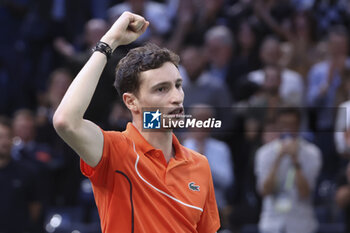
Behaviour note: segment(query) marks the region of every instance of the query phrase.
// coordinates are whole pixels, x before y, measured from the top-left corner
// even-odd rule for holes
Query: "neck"
[[[146,132],[142,130],[142,126],[141,122],[136,121],[132,121],[133,124],[138,130],[148,143],[157,149],[162,150],[163,153],[166,161],[169,162],[169,160],[173,157],[174,157],[175,153],[173,149],[172,142],[172,132],[171,130],[155,132]]]

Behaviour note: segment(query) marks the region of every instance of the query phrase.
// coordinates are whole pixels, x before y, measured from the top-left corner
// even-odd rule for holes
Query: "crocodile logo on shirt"
[[[199,185],[195,185],[195,182],[190,182],[188,185],[190,190],[195,191],[200,191],[200,186]]]

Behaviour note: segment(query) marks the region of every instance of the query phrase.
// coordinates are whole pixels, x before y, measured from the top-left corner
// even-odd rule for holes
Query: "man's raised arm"
[[[103,136],[101,131],[97,125],[87,120],[83,119],[84,114],[87,109],[95,90],[102,72],[106,64],[107,60],[106,55],[100,52],[94,52],[88,61],[76,77],[70,86],[55,113],[53,119],[53,123],[56,130],[59,135],[68,145],[72,147],[87,164],[94,167],[98,164],[102,156],[103,144]],[[142,17],[128,12],[124,12],[101,39],[101,41],[107,43],[113,50],[120,45],[128,44],[136,40],[147,28],[150,23]]]

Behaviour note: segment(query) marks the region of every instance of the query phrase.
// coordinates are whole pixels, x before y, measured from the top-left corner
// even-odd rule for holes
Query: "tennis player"
[[[94,52],[89,60],[73,81],[54,115],[54,126],[57,132],[77,153],[81,159],[81,172],[91,180],[95,199],[98,209],[103,233],[126,233],[130,232],[145,233],[214,233],[219,229],[220,225],[210,168],[205,157],[182,146],[171,131],[145,132],[142,128],[142,108],[153,106],[169,109],[167,113],[172,114],[182,114],[184,95],[181,84],[182,80],[177,67],[179,60],[178,56],[166,49],[162,49],[154,45],[149,45],[131,50],[119,63],[116,70],[116,78],[115,85],[125,104],[132,113],[132,121],[124,132],[105,131],[83,117],[93,95],[101,74],[112,51],[118,46],[128,44],[137,39],[149,27],[149,22],[142,17],[125,11],[118,19],[95,47]]]

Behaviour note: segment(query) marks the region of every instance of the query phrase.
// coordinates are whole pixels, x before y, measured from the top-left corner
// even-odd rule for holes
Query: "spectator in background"
[[[108,25],[106,21],[102,19],[92,19],[87,21],[84,28],[84,42],[79,48],[75,48],[73,44],[68,43],[64,38],[57,38],[54,43],[56,49],[63,57],[65,61],[64,66],[68,68],[73,74],[77,74],[92,54],[92,49],[108,29]],[[96,92],[98,93],[95,98],[92,99],[91,105],[86,113],[86,117],[100,123],[108,120],[103,117],[107,116],[111,106],[110,104],[116,99],[115,91],[110,83],[113,83],[115,68],[121,56],[122,52],[118,51],[111,61],[107,65],[103,72],[101,81],[98,86]]]
[[[277,233],[280,232],[293,233],[297,232],[302,233],[307,233],[316,232],[317,224],[313,211],[312,202],[312,195],[321,166],[321,152],[316,146],[306,141],[299,136],[299,131],[301,120],[300,112],[294,108],[281,108],[277,118],[279,132],[282,137],[262,146],[256,153],[255,168],[255,173],[257,177],[257,188],[263,199],[263,203],[259,227],[261,232]]]
[[[343,209],[344,213],[344,222],[346,227],[345,231],[346,233],[350,232],[350,162],[348,162],[346,169],[342,173],[338,180],[337,184],[337,188],[335,196],[335,200],[338,206]]]
[[[342,74],[342,85],[338,88],[337,95],[337,103],[340,103],[339,105],[337,104],[338,108],[335,124],[335,134],[334,132],[335,140],[335,145],[338,153],[345,158],[350,158],[350,69],[346,69]]]
[[[193,0],[188,4],[186,4],[187,8],[186,11],[190,12],[191,18],[191,29],[187,33],[185,43],[190,44],[202,45],[203,44],[206,32],[211,28],[218,25],[225,25],[227,20],[224,14],[225,0]],[[177,21],[182,20],[178,18]],[[181,1],[187,1],[183,0]]]
[[[254,164],[255,152],[261,145],[262,131],[261,126],[261,122],[257,119],[251,116],[243,115],[242,118],[242,123],[237,124],[244,126],[243,130],[236,130],[234,136],[230,138],[230,145],[233,157],[235,181],[234,186],[229,195],[229,201],[232,206],[232,210],[230,218],[230,225],[233,232],[241,232],[241,228],[245,225],[258,223],[261,206],[261,199],[256,190],[256,179],[254,173]]]
[[[268,121],[264,123],[262,137],[262,143],[265,144],[266,144],[275,140],[279,138],[280,133],[278,129],[277,123],[274,121]]]
[[[259,43],[255,26],[254,25],[250,18],[245,18],[240,21],[236,34],[236,44],[234,48],[234,56],[232,61],[229,67],[228,73],[226,81],[230,88],[231,93],[235,96],[235,99],[237,99],[237,92],[240,92],[240,85],[243,80],[243,76],[254,70],[256,70],[260,67],[260,63],[258,53],[258,43]]]
[[[38,111],[38,121],[40,126],[52,123],[52,118],[54,113],[62,99],[69,86],[73,79],[73,77],[69,70],[62,68],[58,68],[52,72],[49,78],[46,93],[43,94],[40,99],[41,106],[39,106]]]
[[[36,120],[34,113],[30,110],[26,109],[20,109],[15,112],[13,119],[13,139],[12,156],[14,160],[23,163],[30,165],[34,170],[36,178],[36,182],[40,185],[41,191],[38,197],[43,204],[48,203],[50,195],[53,195],[53,190],[52,175],[51,171],[55,168],[57,161],[52,150],[49,145],[45,143],[41,143],[36,140],[37,127]],[[44,206],[41,207],[45,210]]]
[[[174,25],[173,30],[171,30],[169,38],[167,42],[167,47],[173,51],[177,52],[178,53],[182,50],[189,33],[190,33],[193,28],[193,20],[194,6],[193,1],[182,0],[178,0],[178,4],[177,13],[175,18],[174,16]],[[175,0],[172,2],[177,1],[177,0]]]
[[[284,66],[289,65],[290,68],[300,73],[305,78],[309,68],[320,59],[320,55],[315,43],[316,39],[316,26],[311,13],[305,11],[303,12],[290,10],[290,12],[286,11],[288,8],[295,9],[286,1],[279,1],[280,3],[276,1],[267,1],[257,0],[254,4],[254,9],[256,14],[269,29],[282,39],[286,41],[283,45],[283,49],[284,55],[281,59],[280,64]],[[268,5],[278,5],[279,11],[274,12],[280,15],[280,17],[274,17],[272,7]],[[281,16],[285,18],[282,20],[278,20]]]
[[[127,0],[127,1],[115,5],[108,9],[108,17],[111,24],[115,22],[118,17],[125,11],[129,11],[136,14],[140,15],[146,18],[150,23],[150,28],[135,42],[140,44],[150,39],[153,37],[164,37],[170,31],[171,27],[171,15],[167,14],[167,6],[166,4],[153,1],[149,0]]]
[[[350,20],[349,16],[350,10],[348,4],[349,4],[347,0],[314,0],[313,11],[317,19],[318,25],[317,24],[318,36],[327,35],[328,30],[335,25],[343,24],[342,25],[349,26]]]
[[[341,74],[346,67],[350,67],[350,59],[347,54],[348,50],[348,40],[349,38],[347,29],[342,26],[336,26],[330,30],[328,38],[328,55],[327,59],[314,65],[309,72],[308,79],[307,102],[309,107],[314,107],[313,112],[314,119],[310,119],[314,122],[315,134],[315,141],[322,151],[324,158],[324,165],[323,172],[328,178],[332,178],[338,170],[339,164],[339,158],[336,157],[336,151],[334,143],[334,129],[335,113],[333,108],[336,106],[337,91],[342,84]]]
[[[67,205],[76,203],[77,194],[81,177],[81,175],[78,170],[79,166],[79,160],[72,160],[72,156],[74,157],[75,153],[55,132],[52,121],[53,115],[73,79],[72,74],[66,69],[62,68],[58,68],[51,73],[49,80],[47,91],[43,97],[42,106],[38,107],[37,116],[38,127],[37,132],[37,141],[49,145],[52,150],[52,155],[54,159],[51,162],[50,173],[55,184],[52,191],[53,193],[50,197],[50,204],[57,205],[67,204]]]
[[[308,11],[303,11],[301,12],[296,12],[293,16],[291,20],[291,25],[289,30],[287,34],[287,40],[282,47],[286,56],[285,61],[286,66],[291,69],[301,74],[306,85],[306,80],[308,72],[313,65],[318,62],[322,60],[324,56],[323,42],[317,43],[316,32],[316,20],[313,16],[312,12]]]
[[[123,103],[115,101],[112,105],[110,113],[108,117],[107,126],[106,124],[106,129],[119,131],[123,131],[126,130],[127,123],[132,121],[132,117],[126,106]]]
[[[75,45],[71,43],[63,37],[57,37],[54,41],[54,47],[57,52],[62,55],[65,60],[66,66],[70,67],[76,74],[86,62],[91,54],[92,53],[92,49],[103,35],[104,35],[108,28],[108,25],[106,21],[102,19],[91,19],[85,23],[83,35],[83,39],[82,44]]]
[[[0,117],[0,185],[1,189],[0,196],[0,232],[5,233],[21,233],[25,232],[32,233],[39,233],[43,232],[41,219],[42,211],[42,204],[39,197],[39,189],[37,181],[39,177],[35,175],[33,168],[22,162],[13,160],[11,154],[13,133],[10,123],[6,118]]]
[[[283,67],[281,67],[281,85],[279,91],[281,97],[284,102],[289,104],[298,106],[302,106],[303,94],[304,86],[301,75],[296,72]],[[268,65],[280,66],[281,58],[281,46],[279,41],[274,37],[269,36],[265,38],[261,46],[260,51],[260,58],[263,64],[263,66]],[[251,81],[261,86],[264,82],[264,71],[261,69],[249,73],[247,78]]]
[[[309,10],[313,5],[315,0],[290,0],[291,4],[293,4],[294,8],[298,11],[300,11]]]
[[[250,4],[252,4],[255,16],[256,16],[259,23],[259,28],[263,36],[273,33],[275,33],[279,38],[284,39],[284,31],[288,28],[290,24],[291,18],[295,10],[289,0],[255,0]]]
[[[233,168],[233,164],[231,160],[231,153],[229,147],[223,142],[213,138],[210,134],[210,130],[202,129],[194,129],[189,132],[188,137],[184,140],[183,145],[206,156],[208,160],[211,170],[214,186],[215,191],[215,195],[218,207],[223,220],[227,220],[227,216],[223,216],[224,213],[228,206],[227,197],[227,192],[232,185],[234,181]],[[215,117],[214,110],[211,106],[203,104],[197,104],[191,106],[189,113],[195,119],[204,121],[211,118]],[[222,227],[225,227],[224,223]]]
[[[265,122],[270,122],[275,120],[277,112],[279,107],[283,106],[283,101],[279,91],[281,84],[281,78],[282,72],[279,66],[268,65],[263,68],[264,76],[264,82],[262,85],[260,90],[250,98],[249,103],[249,107],[253,107],[249,111],[251,116],[252,114],[255,119],[260,119],[260,124],[263,124]]]
[[[235,75],[228,73],[229,67],[233,56],[233,52],[234,42],[233,35],[229,28],[225,26],[216,26],[209,29],[205,34],[205,41],[204,50],[206,53],[209,69],[208,67],[207,73],[213,78],[212,82],[217,82],[223,84],[227,81],[230,75]]]
[[[82,0],[71,1],[65,0],[34,0],[29,5],[29,9],[25,19],[22,23],[21,28],[21,34],[22,43],[17,46],[24,50],[17,58],[16,62],[21,68],[17,70],[17,75],[20,75],[24,86],[25,96],[24,101],[28,102],[31,98],[36,97],[36,94],[45,90],[48,77],[52,70],[59,66],[62,66],[63,60],[56,56],[52,44],[54,39],[58,37],[62,37],[71,42],[78,40],[82,32],[83,26],[89,17],[89,12],[91,9],[90,0],[88,4]],[[34,110],[37,104],[34,99],[30,108]]]
[[[13,155],[14,159],[19,160],[30,162],[38,164],[38,168],[49,168],[51,163],[53,160],[50,149],[48,145],[38,143],[36,140],[36,128],[37,128],[35,116],[33,112],[27,109],[21,109],[16,111],[14,115],[13,122],[14,144],[13,149]]]
[[[231,101],[230,94],[226,86],[221,82],[215,82],[216,79],[207,72],[206,72],[204,68],[205,64],[205,60],[201,52],[200,48],[196,47],[186,47],[181,54],[182,64],[186,72],[182,77],[186,77],[183,86],[184,93],[186,93],[186,97],[184,101],[184,108],[201,103],[209,105],[214,106],[217,114],[217,119],[222,120],[222,130],[226,129],[229,125],[230,121],[230,116],[225,109],[231,106]]]
[[[181,52],[182,64],[186,72],[187,80],[183,85],[184,91],[186,93],[187,99],[184,103],[184,107],[188,107],[194,104],[200,103],[204,103],[212,106],[219,107],[228,107],[231,105],[231,101],[230,96],[228,90],[225,85],[221,82],[215,82],[216,78],[212,76],[204,69],[205,61],[201,52],[200,48],[196,47],[188,47]],[[204,93],[203,90],[207,90]]]

